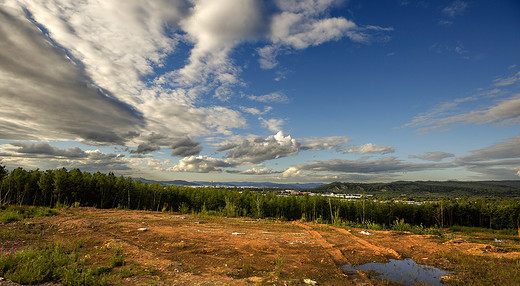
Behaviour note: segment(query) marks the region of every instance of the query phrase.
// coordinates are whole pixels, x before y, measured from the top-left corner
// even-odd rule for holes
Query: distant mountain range
[[[191,186],[212,186],[223,187],[254,188],[266,188],[289,189],[311,189],[325,184],[320,183],[302,183],[287,184],[267,182],[220,182],[198,181],[191,181],[193,182],[183,180],[161,181],[150,180],[141,178],[137,179],[147,183],[158,183],[164,185]]]

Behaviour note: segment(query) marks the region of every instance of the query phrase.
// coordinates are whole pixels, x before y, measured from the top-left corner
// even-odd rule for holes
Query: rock
[[[139,231],[143,231],[143,232],[147,231],[147,228],[140,228],[136,229]]]
[[[315,281],[310,279],[304,279],[304,283],[308,285],[317,285],[319,284]]]

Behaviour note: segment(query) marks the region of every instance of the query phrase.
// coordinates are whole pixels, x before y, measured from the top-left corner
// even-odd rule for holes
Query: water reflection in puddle
[[[378,275],[376,278],[389,280],[408,285],[424,284],[437,286],[438,285],[445,285],[440,282],[441,277],[450,274],[450,272],[430,266],[417,264],[413,259],[398,260],[390,259],[390,262],[384,263],[369,263],[353,267],[349,265],[345,265],[341,268],[345,274],[351,274],[356,273],[356,270],[369,271],[375,271]]]

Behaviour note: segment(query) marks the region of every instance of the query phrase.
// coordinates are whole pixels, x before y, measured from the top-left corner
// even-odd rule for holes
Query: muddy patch
[[[348,275],[356,275],[358,271],[362,271],[375,273],[375,278],[387,280],[409,285],[425,284],[428,285],[443,285],[440,278],[451,273],[450,272],[427,265],[417,264],[414,260],[409,258],[410,259],[398,260],[390,259],[390,261],[386,263],[368,263],[360,265],[354,267],[349,265],[342,266],[343,272]]]

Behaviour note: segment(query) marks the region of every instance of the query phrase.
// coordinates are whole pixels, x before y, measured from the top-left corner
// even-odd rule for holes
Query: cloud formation
[[[423,160],[430,161],[439,162],[444,159],[447,158],[455,157],[455,155],[451,153],[441,152],[425,152],[425,154],[423,155],[409,155],[408,158],[415,158]]]
[[[252,95],[248,96],[249,99],[255,101],[266,103],[287,103],[289,102],[289,98],[287,96],[280,92],[274,92],[272,93],[271,93],[259,96]]]
[[[360,146],[351,146],[349,150],[345,152],[347,153],[368,154],[377,153],[384,154],[391,153],[395,152],[394,148],[390,146],[379,146],[375,144],[371,143],[368,143]]]
[[[237,166],[237,164],[232,162],[229,160],[207,157],[209,156],[189,156],[191,157],[186,157],[180,160],[178,164],[170,168],[169,171],[178,172],[183,172],[206,173],[219,173],[223,171],[223,168],[227,168]]]
[[[264,175],[276,173],[272,170],[268,168],[253,168],[240,172],[241,174],[252,175]]]
[[[127,158],[123,154],[107,153],[103,153],[98,150],[83,150],[78,147],[73,147],[65,149],[59,148],[46,143],[12,143],[8,144],[0,145],[0,155],[5,163],[28,168],[40,168],[53,169],[65,167],[69,169],[78,168],[84,171],[95,172],[99,171],[104,172],[116,171],[120,173],[125,173],[131,170],[132,160]]]
[[[293,49],[298,50],[304,49],[310,46],[316,46],[328,41],[342,39],[340,38],[347,37],[356,42],[367,42],[370,37],[364,30],[370,30],[374,28],[385,29],[380,27],[372,26],[361,30],[355,23],[343,17],[331,17],[327,15],[328,10],[332,7],[343,1],[327,0],[317,0],[291,1],[279,0],[275,2],[281,13],[274,14],[271,18],[268,36],[270,44],[258,49],[259,59],[260,66],[265,69],[272,69],[278,64],[276,58],[280,53],[289,51]]]
[[[264,161],[283,157],[294,156],[300,152],[300,144],[294,139],[290,135],[284,136],[283,132],[279,132],[277,134],[269,136],[265,139],[258,137],[252,140],[250,139],[244,139],[238,143],[228,143],[217,150],[221,152],[227,151],[225,158],[237,160],[249,163],[259,163]]]
[[[418,115],[410,122],[403,126],[408,127],[418,127],[419,132],[426,133],[436,130],[442,130],[456,125],[479,124],[494,124],[498,123],[513,124],[518,124],[520,121],[520,94],[516,94],[508,98],[502,99],[487,107],[478,110],[474,110],[463,113],[452,115],[447,115],[444,111],[448,109],[447,107],[443,107],[439,110]]]
[[[449,25],[453,24],[455,17],[464,13],[468,7],[468,3],[460,0],[455,0],[447,6],[446,7],[442,9],[442,13],[443,17],[439,22],[439,24],[444,25]]]
[[[298,176],[308,172],[331,174],[351,173],[368,174],[405,172],[409,172],[433,169],[439,169],[447,167],[452,165],[446,164],[418,164],[401,161],[396,157],[386,157],[378,160],[357,160],[333,159],[326,161],[319,161],[291,166],[283,174],[284,177]]]
[[[97,87],[84,72],[81,68],[73,63],[65,52],[54,47],[24,14],[21,10],[8,8],[0,10],[0,96],[2,103],[0,110],[0,139],[41,141],[52,140],[79,140],[104,144],[110,143],[123,144],[135,135],[135,130],[139,130],[144,123],[141,117],[128,105],[112,97],[110,93]]]
[[[220,152],[227,152],[224,157],[246,163],[257,164],[269,160],[285,157],[295,156],[302,151],[317,151],[329,149],[339,151],[344,149],[346,143],[351,139],[344,136],[319,137],[297,138],[293,138],[289,135],[285,136],[282,131],[270,136],[266,138],[257,137],[249,138],[240,138],[233,142],[224,142],[218,150]]]
[[[515,179],[520,166],[520,135],[508,139],[504,141],[482,149],[471,151],[471,155],[462,156],[456,158],[456,164],[462,166],[471,171],[485,175],[485,177],[492,177],[496,179]]]
[[[171,155],[174,156],[186,157],[190,156],[197,155],[202,151],[202,147],[201,142],[193,140],[193,139],[188,136],[185,136],[187,137],[177,139],[173,142],[171,147],[172,151]]]

